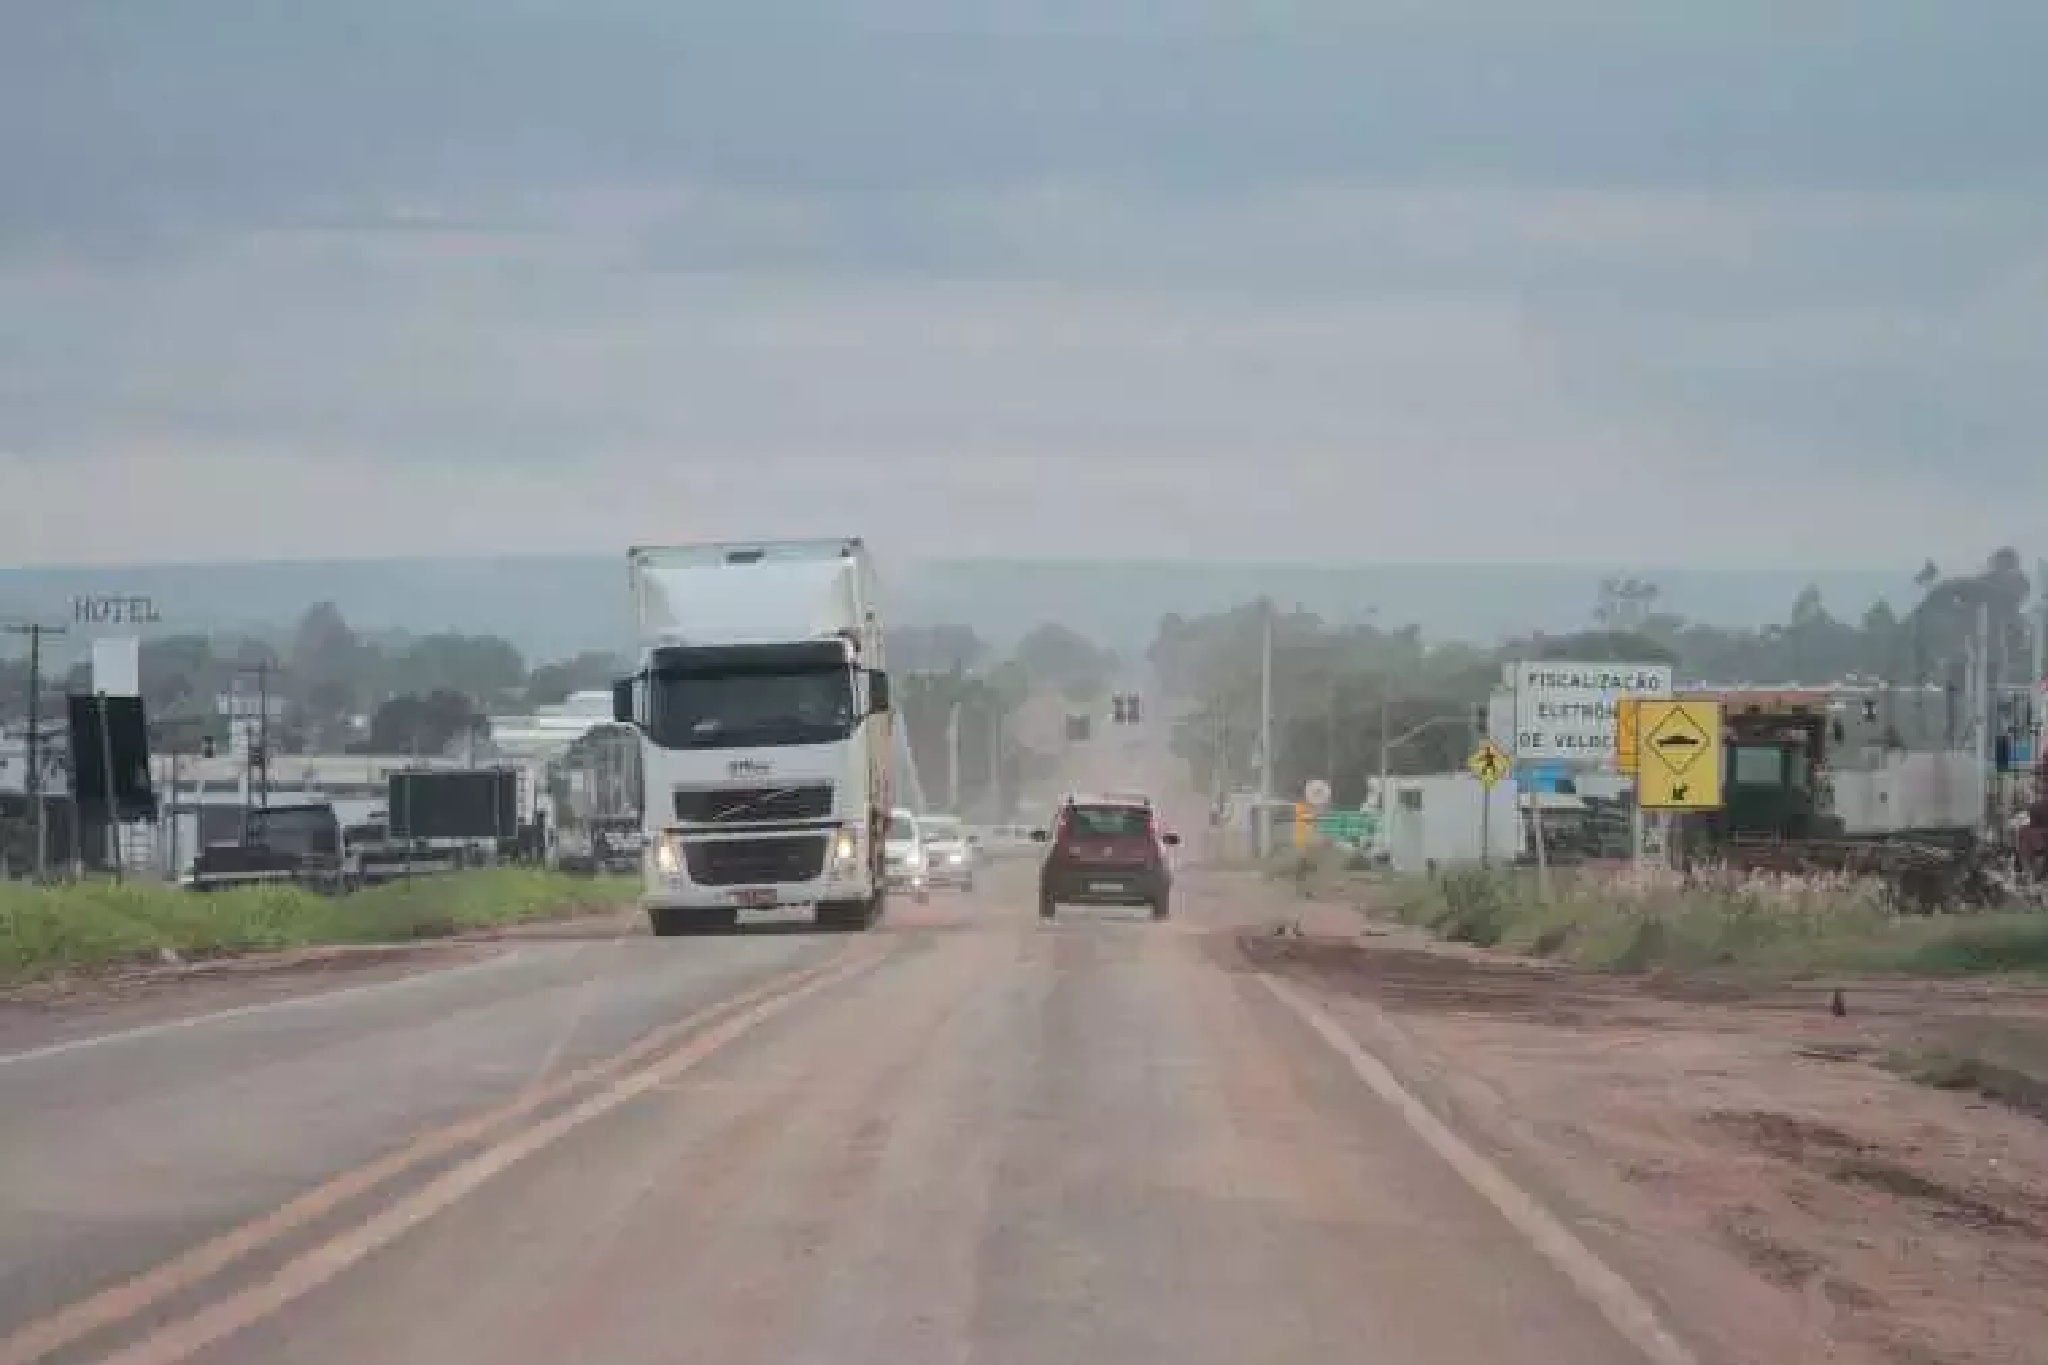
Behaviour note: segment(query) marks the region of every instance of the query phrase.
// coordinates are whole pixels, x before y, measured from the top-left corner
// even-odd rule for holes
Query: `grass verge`
[[[2048,1121],[2048,1038],[2009,1027],[1960,1030],[1934,1044],[1888,1058],[1891,1069],[1921,1084],[1982,1097],[2040,1120]]]
[[[158,958],[166,949],[188,959],[319,945],[397,942],[438,937],[468,930],[586,913],[625,902],[636,888],[631,879],[581,878],[532,869],[502,868],[457,872],[384,885],[345,897],[325,897],[287,886],[197,894],[157,884],[96,882],[50,887],[0,882],[0,983],[16,983]]]
[[[1389,880],[1372,899],[1376,909],[1450,939],[1609,971],[1636,972],[1732,969],[1784,975],[1849,972],[1949,975],[2048,972],[2048,916],[2023,912],[1933,916],[1896,914],[1874,885],[1830,878],[1707,876],[1688,886],[1660,868],[1556,875],[1549,899],[1539,898],[1534,877],[1526,872],[1459,869],[1433,879]]]

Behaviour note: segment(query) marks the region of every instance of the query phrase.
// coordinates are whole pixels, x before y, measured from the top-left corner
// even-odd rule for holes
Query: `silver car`
[[[919,903],[927,898],[929,889],[928,860],[924,837],[918,818],[908,810],[899,809],[891,812],[885,842],[885,879],[889,890],[909,891]]]
[[[948,815],[925,815],[918,819],[927,861],[927,875],[931,885],[969,891],[974,889],[977,850],[960,817]]]

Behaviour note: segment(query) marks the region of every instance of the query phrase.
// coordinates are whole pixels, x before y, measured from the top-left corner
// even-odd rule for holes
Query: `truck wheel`
[[[1041,895],[1038,912],[1040,920],[1050,921],[1055,918],[1056,909],[1055,902],[1047,897]]]
[[[651,933],[656,936],[679,936],[687,932],[689,926],[685,913],[672,909],[651,909],[647,911]]]
[[[883,898],[879,895],[867,900],[825,903],[818,906],[815,913],[815,923],[820,930],[839,932],[860,932],[871,928],[881,917],[883,909]]]
[[[1163,896],[1153,902],[1151,908],[1151,918],[1155,921],[1161,921],[1169,918],[1170,908],[1170,902],[1167,897]]]

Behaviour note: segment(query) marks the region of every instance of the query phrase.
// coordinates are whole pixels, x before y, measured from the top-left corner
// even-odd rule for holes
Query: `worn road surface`
[[[428,1365],[676,1362],[1314,1365],[1613,1365],[1645,1359],[1565,1272],[1361,1079],[1354,1063],[1216,945],[1236,915],[1218,883],[1187,875],[1174,921],[1084,909],[1038,924],[1024,869],[1010,868],[975,895],[895,907],[887,927],[864,935],[763,934],[656,940],[641,935],[519,943],[477,966],[0,1060],[0,1365],[78,1361]]]

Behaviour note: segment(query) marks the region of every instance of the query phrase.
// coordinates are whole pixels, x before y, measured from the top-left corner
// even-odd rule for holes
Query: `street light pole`
[[[1273,768],[1272,737],[1273,606],[1268,600],[1264,605],[1261,657],[1258,812],[1254,828],[1256,835],[1255,852],[1262,859],[1268,852],[1270,824],[1269,807],[1273,795],[1272,784]]]

